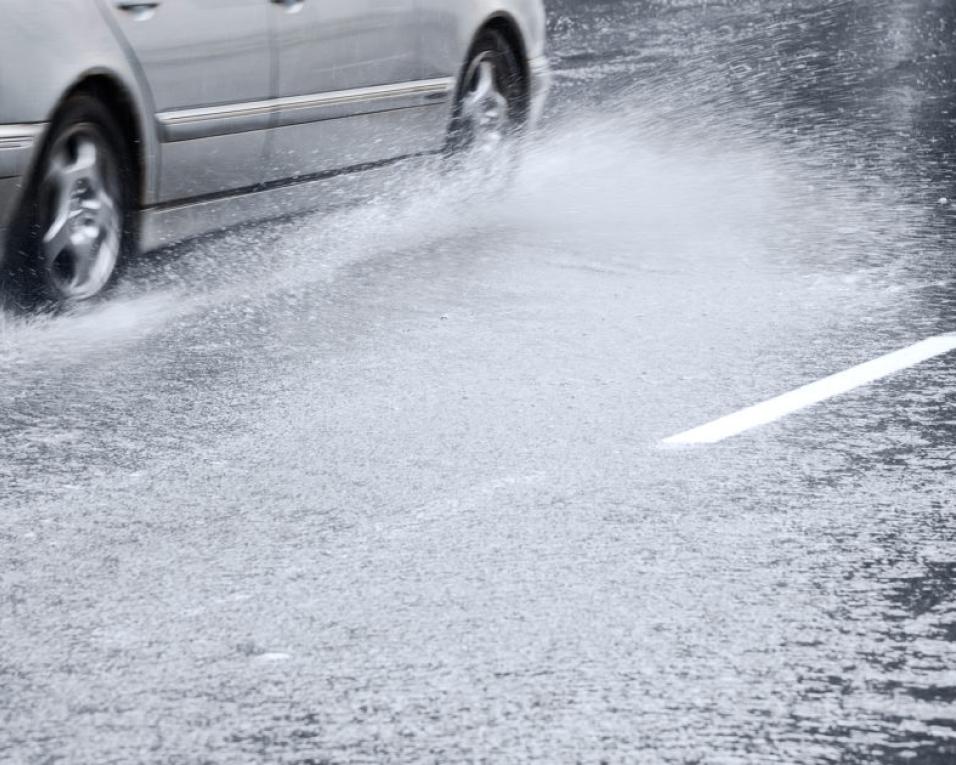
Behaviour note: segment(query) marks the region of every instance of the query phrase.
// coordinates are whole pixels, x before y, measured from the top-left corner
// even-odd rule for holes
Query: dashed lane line
[[[886,377],[956,349],[956,332],[932,337],[905,348],[851,368],[700,426],[664,439],[661,443],[668,446],[680,446],[713,444],[781,419],[793,413]]]

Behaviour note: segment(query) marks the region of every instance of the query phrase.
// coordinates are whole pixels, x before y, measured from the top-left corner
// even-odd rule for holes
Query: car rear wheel
[[[113,281],[133,239],[132,222],[133,168],[126,142],[114,118],[100,102],[90,96],[76,95],[66,102],[55,119],[31,180],[11,249],[12,265],[7,271],[18,301],[32,308],[39,305],[60,306],[90,299],[102,293]]]
[[[470,51],[460,84],[448,144],[447,152],[454,160],[454,165],[492,178],[507,180],[515,169],[518,157],[518,140],[526,109],[521,69],[518,57],[505,37],[496,30],[486,29],[480,33]]]

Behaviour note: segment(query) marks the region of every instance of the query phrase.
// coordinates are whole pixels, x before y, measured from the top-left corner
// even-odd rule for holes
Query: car
[[[545,53],[545,18],[542,0],[43,0],[5,0],[0,35],[0,286],[19,305],[65,305],[99,296],[114,282],[122,264],[134,254],[243,222],[304,211],[316,203],[317,186],[335,178],[374,178],[376,172],[409,158],[496,151],[503,138],[531,129],[541,114],[551,77]]]

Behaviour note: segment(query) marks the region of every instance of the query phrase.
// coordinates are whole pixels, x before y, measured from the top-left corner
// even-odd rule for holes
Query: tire
[[[499,183],[508,183],[518,167],[520,138],[527,114],[526,89],[520,59],[504,35],[493,29],[484,29],[478,35],[469,52],[456,95],[456,102],[446,147],[446,156],[454,170],[464,169]]]
[[[67,99],[54,119],[28,185],[19,214],[11,232],[2,278],[4,290],[20,308],[57,308],[98,297],[112,285],[135,243],[134,189],[135,181],[134,165],[129,146],[115,118],[99,100],[80,93]]]

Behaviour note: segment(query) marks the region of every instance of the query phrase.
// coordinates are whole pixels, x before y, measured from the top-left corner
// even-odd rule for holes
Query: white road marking
[[[690,445],[713,444],[755,428],[768,424],[800,410],[868,384],[956,349],[956,332],[932,337],[909,347],[883,356],[713,421],[704,425],[667,438],[661,442],[665,445]]]
[[[262,662],[279,662],[287,660],[291,658],[290,654],[282,652],[266,652],[255,657],[255,660]]]

